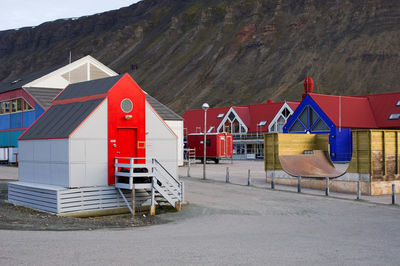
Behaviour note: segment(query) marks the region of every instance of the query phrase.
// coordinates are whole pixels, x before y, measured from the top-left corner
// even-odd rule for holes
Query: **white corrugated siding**
[[[178,166],[183,166],[183,159],[184,143],[183,124],[183,120],[179,121],[180,120],[166,120],[165,122],[174,132],[177,136],[178,137],[177,142],[178,162]]]
[[[108,142],[107,107],[107,100],[105,100],[83,123],[69,138],[69,160],[70,178],[69,187],[108,186],[108,174],[107,169],[108,155],[107,140]]]
[[[152,108],[146,100],[146,157],[150,159],[151,158],[156,158],[168,171],[171,174],[175,177],[178,177],[178,158],[177,137]]]
[[[69,182],[69,162],[68,139],[50,139],[48,140],[29,140],[19,141],[19,181],[24,182],[63,186],[68,186]]]

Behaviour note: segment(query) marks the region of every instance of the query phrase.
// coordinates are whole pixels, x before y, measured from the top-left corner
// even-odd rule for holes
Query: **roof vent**
[[[313,91],[313,81],[311,77],[306,77],[304,81],[304,89],[306,94],[314,92]]]
[[[270,104],[275,102],[271,99],[268,99],[266,103]]]
[[[121,109],[124,113],[128,113],[132,111],[133,107],[133,104],[131,100],[127,98],[125,99],[121,102]]]
[[[396,107],[400,107],[400,100],[398,100],[396,104]]]
[[[15,84],[23,80],[20,78],[18,79],[17,79],[11,82],[11,84]]]

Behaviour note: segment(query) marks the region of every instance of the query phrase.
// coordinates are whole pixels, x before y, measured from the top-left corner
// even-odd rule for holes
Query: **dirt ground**
[[[136,212],[136,217],[134,218],[129,214],[114,215],[106,216],[85,218],[63,217],[48,213],[34,210],[32,209],[20,206],[16,206],[7,202],[8,194],[8,181],[0,181],[0,229],[25,230],[52,230],[56,231],[71,230],[91,230],[108,228],[124,228],[145,226],[164,223],[168,222],[157,216],[149,216],[147,212],[140,213]],[[167,207],[163,209],[157,209],[158,213],[170,211]]]

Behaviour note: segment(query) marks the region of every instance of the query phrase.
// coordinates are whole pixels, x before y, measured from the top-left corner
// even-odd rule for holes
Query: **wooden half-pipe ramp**
[[[321,178],[336,178],[345,174],[346,170],[342,171],[337,170],[330,160],[325,155],[324,151],[320,150],[314,150],[312,154],[283,155],[279,155],[279,159],[283,170],[290,175],[295,176]]]

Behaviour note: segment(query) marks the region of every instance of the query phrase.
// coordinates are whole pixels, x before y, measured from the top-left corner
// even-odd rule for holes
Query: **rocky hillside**
[[[400,0],[355,0],[349,1],[315,0],[144,0],[129,7],[92,16],[49,22],[34,28],[25,28],[0,32],[0,80],[6,80],[20,74],[62,62],[67,62],[70,50],[74,59],[90,54],[118,72],[130,72],[142,88],[181,114],[187,109],[198,108],[206,101],[212,106],[254,103],[262,102],[270,98],[277,100],[299,100],[303,92],[302,81],[306,75],[312,76],[315,84],[315,92],[346,95],[398,91],[400,86]]]

